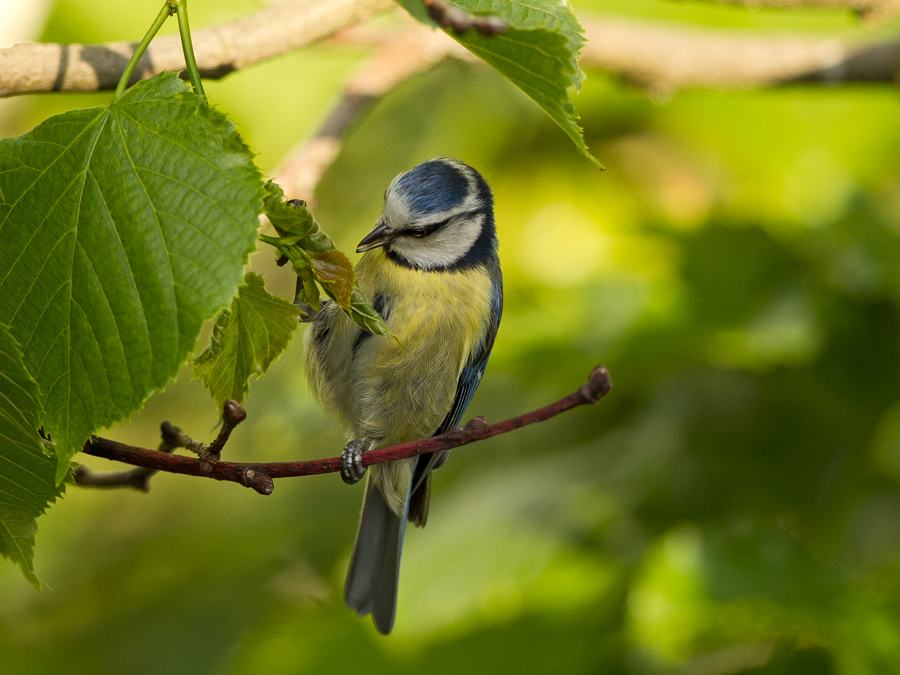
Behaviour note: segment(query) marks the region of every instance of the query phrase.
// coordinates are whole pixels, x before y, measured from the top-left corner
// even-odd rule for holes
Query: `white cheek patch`
[[[417,212],[406,193],[396,190],[397,183],[406,173],[396,177],[387,190],[384,207],[379,223],[386,225],[390,231],[396,234],[412,226],[425,227],[447,222],[433,233],[419,238],[401,235],[391,241],[388,248],[412,265],[424,269],[438,269],[450,267],[461,259],[469,252],[481,233],[486,217],[485,213],[475,213],[485,207],[475,176],[466,165],[448,158],[442,158],[443,162],[455,166],[465,178],[468,184],[468,190],[464,199],[454,206],[430,213]]]
[[[456,219],[432,234],[421,238],[401,237],[391,243],[391,249],[410,263],[423,269],[435,269],[449,267],[466,255],[480,235],[486,217],[484,213],[478,213],[471,216]]]

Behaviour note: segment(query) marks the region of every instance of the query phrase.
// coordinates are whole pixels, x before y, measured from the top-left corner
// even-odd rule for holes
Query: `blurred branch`
[[[900,39],[862,46],[834,38],[772,37],[743,35],[727,30],[673,28],[639,21],[587,17],[583,21],[587,40],[581,66],[602,69],[663,95],[685,88],[743,89],[805,82],[829,84],[866,82],[893,84],[900,69]],[[447,58],[479,62],[470,52],[443,33],[413,25],[401,32],[348,30],[329,41],[333,44],[365,45],[377,50],[375,55],[346,85],[339,100],[316,134],[290,152],[275,179],[287,194],[301,197],[312,204],[319,181],[338,155],[347,133],[364,118],[380,99],[407,80],[430,69]]]
[[[804,82],[827,84],[878,83],[896,84],[900,66],[900,38],[866,43],[833,37],[772,36],[742,32],[729,29],[687,28],[682,24],[665,24],[584,14],[581,19],[587,41],[583,49],[580,64],[584,67],[601,69],[640,85],[667,90],[674,90],[691,87],[730,89],[772,86]],[[396,32],[351,30],[336,36],[331,43],[363,44],[384,49],[399,38]],[[468,52],[453,41],[454,48],[447,47],[446,57],[473,59]],[[427,34],[437,43],[448,40],[443,33],[428,30]],[[421,49],[433,48],[420,41]]]
[[[195,53],[202,78],[217,79],[246,66],[318,41],[365,20],[378,12],[394,6],[392,0],[290,0],[229,23],[192,32]],[[93,91],[114,89],[135,47],[133,43],[112,42],[92,45],[74,44],[24,43],[0,50],[0,97],[54,91]],[[138,64],[131,82],[151,77],[165,70],[179,71],[185,67],[180,37],[176,34],[156,38]]]
[[[867,83],[895,83],[900,66],[900,40],[894,39],[872,44],[856,44],[835,38],[774,37],[744,35],[721,29],[684,29],[621,19],[588,19],[582,22],[589,40],[583,51],[582,65],[607,70],[637,84],[668,92],[689,87],[736,89],[779,85],[804,82],[830,84]]]
[[[202,460],[127,445],[99,437],[94,437],[81,448],[84,453],[154,470],[198,476],[239,483],[264,494],[271,494],[275,486],[272,479],[340,472],[340,457],[317,460],[290,462],[250,463],[218,462],[205,464]],[[587,383],[571,394],[550,405],[493,425],[486,425],[483,418],[476,418],[463,428],[442,435],[363,453],[362,465],[366,466],[457,447],[509,432],[527,425],[544,421],[580,405],[596,403],[611,389],[609,372],[601,366],[594,369]]]
[[[864,82],[894,83],[900,66],[900,39],[863,45],[836,38],[754,36],[723,29],[690,29],[615,18],[582,16],[587,39],[582,65],[601,68],[636,83],[668,91],[686,87],[746,88],[797,82],[841,83]],[[332,36],[394,5],[390,0],[291,0],[230,23],[194,31],[196,57],[203,77],[214,80],[241,68]],[[305,149],[314,165],[328,165],[334,140],[377,99],[408,78],[431,67],[445,57],[473,58],[443,33],[416,26],[402,33],[386,31],[349,40],[377,46],[380,52],[348,85],[341,103],[315,145]],[[0,96],[51,91],[92,91],[114,88],[135,45],[118,42],[92,45],[22,44],[0,50]],[[146,78],[164,70],[179,70],[185,67],[178,35],[156,38],[135,71],[135,78]],[[869,16],[900,13],[900,0],[715,0],[752,5],[827,5],[853,7]],[[309,178],[297,178],[300,185],[311,183]]]
[[[476,61],[474,55],[443,33],[414,24],[401,34],[368,34],[352,31],[334,40],[343,44],[356,44],[375,45],[379,51],[346,84],[338,101],[318,131],[308,140],[300,144],[287,155],[288,159],[278,171],[275,180],[284,190],[285,194],[299,196],[314,206],[314,191],[325,172],[338,156],[346,135],[373,107],[380,99],[405,81],[432,68],[448,57]]]
[[[843,8],[857,12],[866,22],[878,22],[900,14],[900,0],[710,0],[718,4],[730,4],[743,5],[754,9],[760,7],[793,8]]]

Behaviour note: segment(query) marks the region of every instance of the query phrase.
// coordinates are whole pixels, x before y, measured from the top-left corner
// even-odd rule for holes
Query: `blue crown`
[[[469,183],[465,174],[457,167],[442,159],[434,159],[423,163],[398,177],[393,189],[397,196],[405,200],[413,212],[423,214],[438,212],[455,207],[463,202],[469,193]]]

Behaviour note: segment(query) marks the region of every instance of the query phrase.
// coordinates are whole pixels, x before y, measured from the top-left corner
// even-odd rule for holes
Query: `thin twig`
[[[229,399],[224,402],[222,419],[222,426],[219,433],[214,441],[209,445],[208,452],[216,455],[220,454],[222,449],[227,442],[234,428],[246,418],[246,411],[238,402],[232,399]]]
[[[161,433],[164,441],[176,448],[183,448],[198,455],[201,468],[204,472],[209,472],[214,464],[218,462],[223,448],[235,427],[246,418],[246,411],[238,402],[232,399],[227,399],[223,405],[222,421],[221,428],[216,438],[211,444],[207,445],[189,436],[179,428],[166,421],[161,423]]]
[[[112,488],[131,487],[146,493],[151,489],[149,479],[159,471],[155,468],[139,467],[126,471],[96,472],[84,465],[79,465],[74,472],[75,483],[83,487]],[[169,442],[163,433],[163,438],[156,452],[171,453],[177,448]]]
[[[166,421],[160,424],[162,440],[157,452],[164,453],[171,453],[178,448],[184,448],[198,455],[201,469],[206,472],[219,460],[221,451],[236,426],[246,418],[246,411],[236,400],[229,399],[224,402],[221,429],[215,440],[208,446],[190,437],[179,428]],[[83,465],[75,470],[75,483],[85,487],[133,487],[145,492],[149,492],[149,478],[156,474],[159,469],[142,466],[128,471],[98,473]]]
[[[292,462],[240,463],[220,461],[212,465],[209,471],[204,471],[200,460],[127,445],[108,439],[95,437],[81,449],[87,454],[157,470],[235,482],[252,488],[262,494],[271,494],[274,489],[273,479],[338,472],[340,468],[340,457],[316,460]],[[505,433],[530,424],[541,422],[580,405],[596,403],[611,389],[609,372],[601,366],[594,369],[587,383],[571,394],[550,405],[496,424],[483,426],[477,420],[463,428],[443,435],[371,451],[364,454],[361,462],[364,466],[411,457],[425,453],[454,448]]]

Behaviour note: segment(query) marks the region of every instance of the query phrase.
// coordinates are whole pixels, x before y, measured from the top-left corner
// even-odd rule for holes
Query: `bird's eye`
[[[419,239],[427,234],[427,230],[423,228],[415,228],[410,230],[410,235]]]

